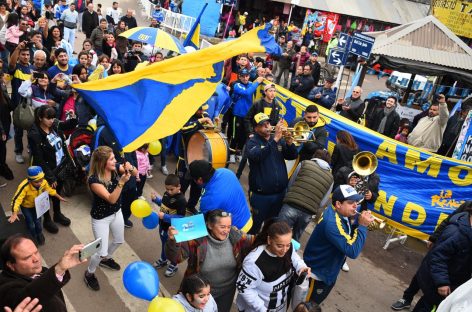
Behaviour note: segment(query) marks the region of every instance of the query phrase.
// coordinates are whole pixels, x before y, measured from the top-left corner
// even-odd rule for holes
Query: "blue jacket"
[[[366,240],[367,230],[365,226],[360,225],[355,229],[351,228],[351,235],[349,235],[349,221],[341,215],[331,206],[326,209],[321,217],[306,246],[304,253],[304,261],[311,269],[318,279],[329,285],[334,284],[345,260],[346,256],[353,259],[357,258],[360,254]]]
[[[240,117],[245,117],[253,103],[253,96],[256,91],[259,84],[258,82],[248,82],[248,84],[244,84],[240,82],[236,82],[234,85],[234,88],[232,97],[234,105],[233,110],[233,115]]]
[[[225,168],[221,168],[216,170],[211,178],[203,187],[203,191],[200,200],[200,210],[204,214],[212,210],[221,209],[232,214],[232,225],[240,229],[244,227],[251,217],[249,207],[242,187],[235,175],[231,170]]]
[[[450,224],[446,227],[424,259],[417,273],[418,281],[423,292],[435,295],[438,287],[445,286],[450,286],[452,291],[471,278],[472,270],[472,229],[468,212],[463,212],[453,216],[450,220]]]
[[[297,159],[298,153],[295,144],[287,145],[283,139],[278,143],[274,141],[272,136],[268,141],[256,133],[246,144],[246,154],[249,160],[250,167],[249,178],[249,190],[258,194],[267,194],[265,195],[276,194],[285,191],[288,184],[288,177],[285,159],[290,160]]]
[[[336,98],[336,92],[332,89],[327,89],[322,86],[320,87],[313,88],[308,95],[308,99],[328,109],[332,107],[335,102]],[[319,99],[315,99],[315,95],[319,93],[321,93],[321,97]]]

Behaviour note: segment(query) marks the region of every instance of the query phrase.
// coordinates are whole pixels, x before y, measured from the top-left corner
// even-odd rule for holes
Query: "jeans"
[[[43,218],[37,218],[36,210],[33,206],[33,208],[27,208],[21,207],[22,214],[24,215],[26,224],[29,231],[32,236],[32,237],[37,238],[42,232],[42,228],[41,219]]]
[[[91,219],[92,229],[95,239],[101,238],[102,240],[100,251],[96,253],[91,257],[89,266],[88,267],[88,273],[94,273],[100,262],[102,258],[112,255],[121,244],[124,243],[124,224],[123,217],[121,209],[119,211],[109,216],[102,219]],[[109,239],[110,229],[113,239],[110,244]]]
[[[166,166],[167,150],[167,138],[163,138],[159,140],[161,143],[162,149],[160,154],[161,162],[161,167],[162,167]]]
[[[23,129],[15,126],[14,128],[15,136],[14,134],[15,151],[14,149],[15,154],[22,154],[24,148],[23,145]]]
[[[310,302],[314,302],[319,305],[320,304],[325,300],[334,286],[336,284],[330,285],[328,285],[321,281],[310,278],[310,286],[309,288],[310,290],[307,297],[308,297]]]
[[[258,233],[260,229],[263,222],[268,219],[278,216],[282,206],[282,202],[286,192],[282,191],[283,192],[268,195],[262,194],[251,193],[250,198],[250,203],[252,208],[253,220],[253,225],[249,233],[254,235]]]
[[[161,259],[166,262],[167,258],[165,254],[165,245],[168,239],[168,234],[167,230],[163,230],[160,228],[159,229],[159,234],[161,241],[161,254],[160,259]],[[176,263],[173,263],[171,264],[176,265]],[[160,227],[160,224],[159,226]]]
[[[289,68],[283,69],[279,67],[277,72],[276,73],[276,78],[275,80],[276,84],[280,84],[280,81],[283,74],[284,83],[283,84],[284,89],[285,88],[287,88],[289,80],[289,76],[290,72]]]
[[[287,204],[283,204],[279,216],[279,218],[285,221],[292,228],[293,234],[293,239],[299,242],[302,235],[306,227],[311,219],[312,215],[308,214]]]
[[[72,47],[73,51],[74,50],[75,36],[76,29],[72,29],[67,27],[64,27],[64,40],[68,42],[69,42]]]

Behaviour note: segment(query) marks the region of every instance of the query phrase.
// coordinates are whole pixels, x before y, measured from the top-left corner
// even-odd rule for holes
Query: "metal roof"
[[[434,16],[428,16],[419,20],[407,24],[401,25],[385,31],[379,32],[364,33],[376,37],[372,52],[373,54],[393,57],[428,63],[455,68],[472,71],[472,50],[459,38]]]
[[[427,16],[429,9],[429,5],[405,0],[324,0],[272,0],[277,2],[288,3],[303,7],[317,10],[354,16],[397,24],[404,24]]]

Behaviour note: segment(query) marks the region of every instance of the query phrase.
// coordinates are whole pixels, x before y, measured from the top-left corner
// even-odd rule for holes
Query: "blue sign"
[[[175,236],[176,242],[188,241],[202,237],[209,235],[208,234],[203,214],[198,214],[193,216],[181,218],[171,218],[171,225],[179,232]]]
[[[355,33],[353,37],[352,38],[351,45],[349,51],[350,52],[366,59],[368,59],[370,55],[373,45],[375,41],[375,38],[359,33]]]
[[[337,66],[345,65],[346,57],[345,57],[347,53],[346,52],[345,50],[337,49],[333,49],[330,49],[328,60],[328,64],[334,65]]]
[[[349,46],[351,40],[351,36],[345,33],[340,33],[338,41],[338,45],[337,48],[339,49],[346,50]]]

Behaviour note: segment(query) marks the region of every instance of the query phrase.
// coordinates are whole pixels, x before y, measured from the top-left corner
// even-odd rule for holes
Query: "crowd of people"
[[[363,177],[353,169],[353,159],[360,150],[351,134],[343,130],[336,132],[336,145],[332,154],[328,153],[326,124],[317,105],[307,105],[302,116],[290,124],[305,123],[309,133],[306,141],[298,145],[275,99],[277,82],[322,107],[339,111],[340,115],[357,123],[366,110],[361,87],[354,88],[350,97],[336,100],[332,77],[320,84],[320,65],[317,52],[309,53],[303,44],[297,52],[292,40],[279,32],[278,40],[284,51],[280,57],[266,60],[247,53],[225,61],[225,83],[231,95],[231,105],[222,118],[207,114],[208,104],[203,104],[180,130],[178,161],[174,175],[169,173],[165,161],[166,151],[161,151],[161,172],[166,175],[163,196],[153,192],[149,199],[160,207],[158,235],[162,245],[160,256],[154,263],[156,269],[166,268],[165,277],[172,278],[178,270],[178,264],[187,260],[187,267],[178,293],[173,297],[189,311],[230,311],[235,297],[239,311],[288,311],[291,291],[302,283],[311,283],[305,299],[291,303],[295,311],[321,311],[320,305],[329,295],[341,270],[350,271],[346,259],[358,257],[366,241],[367,228],[375,221],[366,206],[378,198],[380,178],[375,172]],[[122,266],[112,256],[125,241],[126,228],[133,227],[130,205],[138,198],[145,199],[143,191],[154,161],[147,143],[134,152],[122,153],[112,131],[87,103],[70,85],[121,74],[166,58],[160,51],[148,56],[142,43],[129,41],[118,35],[138,25],[131,9],[124,16],[116,1],[103,17],[100,9],[95,12],[93,3],[47,5],[48,13],[41,17],[30,1],[25,5],[0,3],[0,15],[6,39],[2,53],[3,76],[0,109],[2,139],[0,159],[0,175],[12,181],[13,175],[6,162],[6,143],[11,125],[11,112],[25,103],[34,108],[34,119],[28,127],[25,120],[14,123],[15,162],[24,163],[23,133],[27,129],[28,149],[31,154],[31,166],[12,198],[10,224],[24,217],[29,233],[10,236],[1,248],[3,270],[0,276],[0,305],[12,308],[28,305],[30,310],[67,311],[61,289],[70,279],[69,270],[85,261],[76,257],[83,245],[74,245],[49,269],[42,266],[38,246],[46,243],[43,228],[53,234],[59,231],[57,224],[68,226],[73,222],[61,212],[61,202],[71,180],[85,180],[91,192],[91,230],[96,239],[102,238],[98,251],[91,256],[83,277],[86,286],[95,291],[100,291],[100,284],[95,273],[98,267],[119,271]],[[395,308],[410,306],[414,294],[421,288],[424,294],[414,311],[427,311],[470,277],[472,210],[468,201],[456,215],[446,220],[411,285]],[[398,99],[391,97],[367,119],[369,128],[383,134],[432,151],[451,149],[442,138],[453,138],[471,103],[468,99],[454,122],[449,119],[445,97],[440,96],[427,113],[419,117],[415,126],[403,124],[395,110]],[[187,163],[186,153],[191,137],[200,130],[213,127],[220,123],[234,152],[229,156],[229,163],[240,162],[236,173],[227,168],[216,168],[206,159]],[[200,213],[204,215],[208,236],[182,242],[176,242],[177,229],[172,226],[172,219]],[[45,191],[51,196],[53,216],[47,210],[41,218],[36,215],[35,198]],[[317,219],[317,224],[300,257],[295,247],[310,221]],[[249,197],[248,201],[239,180],[248,162]],[[74,52],[76,30],[80,28],[86,37],[78,54]],[[285,161],[295,159],[299,162],[289,177]],[[255,103],[253,97],[260,89],[263,98]],[[243,13],[237,30],[244,33]],[[155,17],[149,26],[159,27]],[[11,96],[7,90],[10,76]]]

